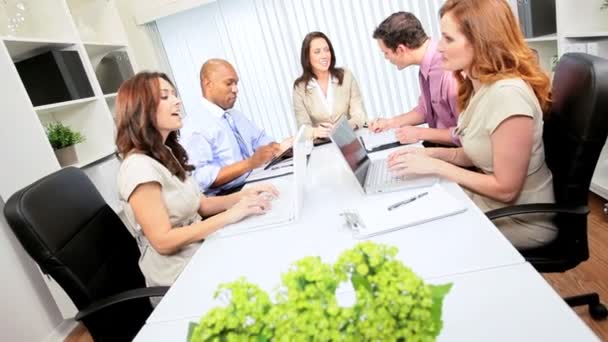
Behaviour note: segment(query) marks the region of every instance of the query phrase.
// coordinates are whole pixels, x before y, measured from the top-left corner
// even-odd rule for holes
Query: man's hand
[[[275,145],[280,145],[276,143],[272,143],[270,144],[258,147],[252,156],[248,160],[252,170],[259,167],[270,161],[275,155],[277,148]]]
[[[415,143],[423,139],[420,137],[421,130],[425,130],[423,128],[411,126],[402,126],[404,127],[398,128],[395,132],[396,137],[401,144],[408,144]]]
[[[369,124],[368,128],[371,132],[376,133],[384,131],[389,129],[392,128],[391,125],[390,119],[379,118],[374,120]]]

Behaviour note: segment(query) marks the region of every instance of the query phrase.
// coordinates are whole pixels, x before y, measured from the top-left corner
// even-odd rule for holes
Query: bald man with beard
[[[287,139],[280,144],[276,142],[238,110],[233,108],[237,98],[239,78],[233,66],[227,61],[220,59],[210,59],[203,64],[200,73],[200,80],[202,92],[202,109],[191,113],[183,119],[183,127],[180,131],[180,142],[187,151],[190,163],[195,167],[193,175],[198,184],[201,191],[208,195],[215,195],[219,193],[227,193],[240,189],[250,172],[254,169],[262,166],[285,149],[291,146],[292,139]]]

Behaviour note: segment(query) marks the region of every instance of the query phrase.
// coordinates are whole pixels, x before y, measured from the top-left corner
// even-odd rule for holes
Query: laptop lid
[[[353,173],[363,189],[365,188],[365,180],[370,163],[367,153],[360,140],[348,122],[346,116],[342,116],[335,124],[333,130],[330,135],[331,140],[338,146],[340,153]]]
[[[300,128],[293,142],[293,163],[295,190],[295,219],[298,219],[304,202],[304,190],[306,182],[306,169],[307,165],[306,144],[305,126],[303,124]]]

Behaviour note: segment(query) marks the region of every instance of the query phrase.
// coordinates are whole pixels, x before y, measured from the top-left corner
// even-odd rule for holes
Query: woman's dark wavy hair
[[[160,100],[160,78],[173,85],[165,73],[153,72],[140,72],[123,83],[118,90],[116,101],[117,132],[116,143],[119,153],[123,159],[131,152],[135,151],[147,155],[161,163],[183,182],[186,178],[187,172],[194,170],[193,166],[189,165],[186,151],[178,142],[178,131],[171,132],[164,143],[161,135],[157,127],[157,110]]]
[[[294,84],[294,88],[301,84],[306,85],[311,79],[316,78],[313,72],[310,60],[310,48],[312,40],[319,38],[323,38],[327,43],[331,53],[331,57],[329,71],[332,76],[338,79],[338,84],[342,86],[344,75],[344,69],[335,67],[336,59],[332,44],[328,37],[322,32],[315,31],[307,34],[302,42],[301,53],[301,64],[303,71],[302,75],[295,80]]]

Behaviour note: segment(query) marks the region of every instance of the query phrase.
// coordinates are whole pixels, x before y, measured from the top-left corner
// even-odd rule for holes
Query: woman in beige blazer
[[[294,83],[293,98],[294,110],[298,127],[305,124],[308,137],[313,138],[327,138],[333,127],[333,123],[343,114],[347,116],[350,124],[355,129],[362,127],[366,120],[366,114],[358,84],[349,69],[335,67],[336,60],[332,44],[326,35],[321,32],[311,32],[304,39],[301,50],[301,64],[304,72]]]

